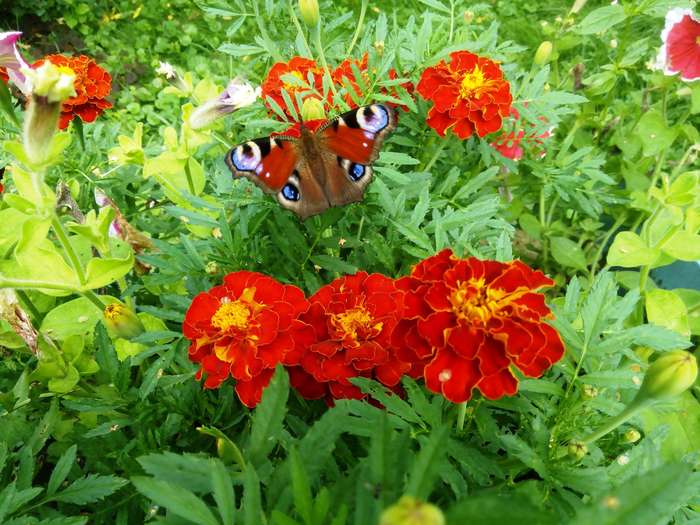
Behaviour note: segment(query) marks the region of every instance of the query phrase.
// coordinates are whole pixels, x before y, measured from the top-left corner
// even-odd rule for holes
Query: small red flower
[[[511,114],[513,117],[513,129],[509,132],[503,131],[500,136],[490,145],[502,155],[515,161],[519,161],[523,157],[526,147],[541,158],[545,156],[546,152],[542,147],[544,141],[552,136],[553,127],[539,134],[534,131],[527,134],[524,129],[517,129],[523,126],[520,119],[520,114],[515,108],[511,108]],[[523,124],[530,129],[535,125],[531,123]],[[540,117],[540,120],[546,124],[547,120],[545,117]]]
[[[435,103],[428,113],[427,124],[443,137],[450,129],[461,139],[469,138],[475,132],[481,137],[501,129],[503,119],[509,114],[512,98],[509,85],[497,63],[487,58],[478,56],[467,51],[458,51],[451,54],[449,64],[442,60],[435,66],[426,68],[416,89],[422,97]]]
[[[309,300],[310,308],[298,318],[294,331],[294,336],[297,343],[296,355],[287,361],[300,365],[290,369],[290,379],[293,386],[306,398],[318,398],[324,395],[333,399],[348,398],[362,399],[363,393],[349,382],[349,378],[361,376],[375,379],[390,388],[396,388],[402,375],[408,368],[408,364],[398,360],[391,343],[392,333],[402,313],[404,293],[396,288],[394,280],[382,275],[360,272],[354,275],[344,276],[321,288]]]
[[[690,9],[674,8],[669,11],[666,16],[665,28],[662,32],[661,37],[663,44],[660,49],[657,60],[659,68],[660,66],[668,76],[680,73],[682,80],[689,81],[697,80],[700,76],[700,22]]]
[[[269,109],[270,107],[267,97],[273,99],[283,110],[287,116],[291,117],[289,111],[282,95],[282,89],[286,90],[290,97],[297,112],[301,109],[296,100],[295,93],[299,93],[304,99],[308,96],[319,96],[315,93],[323,93],[323,69],[313,60],[298,56],[294,56],[289,62],[276,62],[269,71],[261,86],[261,94],[264,102]],[[291,75],[297,78],[299,82],[292,82],[281,78],[286,75]],[[314,82],[309,85],[309,75]]]
[[[9,81],[9,76],[5,67],[0,67],[0,81],[7,85]]]
[[[203,386],[216,389],[229,375],[236,379],[235,389],[242,403],[252,408],[260,401],[263,389],[268,385],[277,363],[285,363],[286,355],[295,348],[290,329],[293,320],[309,307],[303,292],[295,286],[282,284],[270,277],[255,272],[239,271],[226,275],[224,283],[196,296],[187,311],[183,325],[183,334],[190,340],[189,359],[202,365],[196,376],[207,375]]]
[[[73,118],[78,115],[84,122],[92,123],[106,109],[112,108],[112,104],[106,99],[111,90],[111,75],[102,68],[91,58],[84,55],[69,57],[61,55],[48,55],[32,64],[32,68],[38,68],[46,59],[57,66],[70,68],[75,74],[74,84],[76,96],[69,98],[63,104],[59,124],[59,129],[65,129]]]
[[[396,285],[406,291],[406,316],[393,333],[393,344],[400,349],[398,357],[413,364],[409,373],[414,377],[424,376],[427,387],[454,402],[470,400],[474,387],[489,399],[516,394],[517,380],[510,369],[513,365],[527,376],[537,377],[562,357],[564,349],[560,336],[545,320],[552,317],[543,295],[535,290],[555,284],[552,280],[519,261],[508,263],[455,258],[450,250],[445,250],[417,264],[410,276],[400,279]]]

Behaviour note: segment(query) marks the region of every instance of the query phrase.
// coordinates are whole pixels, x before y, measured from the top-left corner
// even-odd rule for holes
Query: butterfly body
[[[303,219],[322,212],[332,206],[341,206],[362,200],[366,188],[373,176],[371,164],[377,157],[384,138],[395,126],[395,115],[393,109],[381,103],[358,108],[332,119],[315,131],[301,124],[298,136],[276,136],[252,140],[234,147],[227,154],[226,161],[234,176],[243,176],[254,182],[266,192],[276,194],[279,203]]]

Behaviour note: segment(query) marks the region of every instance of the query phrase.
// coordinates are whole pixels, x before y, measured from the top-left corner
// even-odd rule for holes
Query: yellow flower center
[[[453,311],[457,317],[470,323],[485,324],[493,317],[499,315],[500,311],[505,305],[502,301],[508,293],[503,290],[486,287],[483,279],[476,280],[472,279],[466,282],[459,283],[459,287],[450,295],[450,301],[452,304]],[[510,302],[510,299],[504,302]]]
[[[117,303],[112,303],[105,307],[104,311],[104,315],[106,319],[110,320],[114,320],[122,316],[125,312],[125,308],[121,305]]]
[[[240,297],[236,301],[224,300],[212,317],[211,325],[223,331],[233,328],[239,330],[243,330],[247,329],[252,315],[262,306],[254,301],[255,288],[245,288]]]
[[[283,82],[283,88],[288,91],[298,90],[302,89],[302,85],[295,83],[287,82]],[[297,78],[303,82],[307,82],[306,81],[301,72],[297,70],[287,72],[287,75],[291,75]]]
[[[354,339],[358,339],[358,332],[366,333],[373,331],[379,332],[382,328],[383,322],[374,323],[371,314],[362,306],[357,306],[339,314],[331,316],[331,322],[335,328],[344,333],[344,335]]]
[[[485,78],[484,73],[477,64],[473,70],[465,74],[461,81],[460,90],[460,97],[464,99],[476,98],[480,98],[484,91],[490,88],[494,81],[490,79]]]

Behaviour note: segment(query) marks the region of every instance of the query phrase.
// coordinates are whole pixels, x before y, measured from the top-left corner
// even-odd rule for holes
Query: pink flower
[[[534,154],[540,158],[542,158],[546,155],[546,151],[542,147],[546,139],[550,138],[553,134],[554,126],[539,134],[533,130],[536,126],[531,123],[527,123],[521,120],[519,112],[515,108],[511,108],[510,113],[513,119],[510,133],[505,128],[497,139],[490,145],[502,155],[514,161],[519,161],[524,156],[525,146]],[[538,117],[543,123],[547,123],[546,117]]]
[[[30,93],[31,89],[27,80],[21,69],[29,67],[20,54],[16,44],[22,33],[18,31],[13,31],[9,32],[4,32],[0,33],[0,70],[4,70],[12,83],[27,97]]]
[[[667,13],[665,27],[661,34],[663,44],[660,49],[655,67],[663,70],[666,75],[674,75],[680,73],[681,79],[685,81],[692,81],[700,78],[700,22],[690,9],[674,8]]]

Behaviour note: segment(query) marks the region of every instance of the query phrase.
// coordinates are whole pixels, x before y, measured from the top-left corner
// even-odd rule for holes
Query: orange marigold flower
[[[288,62],[276,62],[269,71],[261,86],[261,94],[264,102],[269,109],[270,107],[267,97],[275,101],[283,110],[287,116],[292,117],[282,95],[282,89],[286,90],[290,97],[297,112],[301,109],[296,100],[295,93],[299,93],[302,99],[308,96],[318,96],[314,92],[323,93],[323,69],[317,65],[315,61],[304,57],[295,56]],[[290,75],[296,77],[297,81],[289,81],[292,79],[281,77]],[[313,82],[309,85],[309,75]]]
[[[75,74],[74,84],[76,96],[69,98],[63,103],[59,124],[59,129],[65,129],[77,115],[84,122],[92,123],[104,110],[112,107],[111,103],[105,99],[110,93],[112,80],[110,74],[102,68],[91,58],[84,55],[69,57],[55,54],[48,55],[34,63],[31,67],[38,68],[46,59],[55,65],[70,68]]]
[[[360,272],[354,275],[344,276],[321,288],[309,300],[310,306],[307,312],[301,315],[295,325],[294,336],[297,343],[296,356],[289,362],[297,362],[299,366],[290,369],[290,382],[306,398],[318,398],[324,395],[333,399],[346,398],[363,398],[362,392],[349,382],[349,378],[361,376],[375,379],[390,388],[397,388],[401,376],[408,368],[408,364],[398,360],[391,343],[392,333],[403,310],[403,292],[397,289],[394,280],[380,274],[370,274]]]
[[[469,138],[475,132],[481,137],[499,130],[502,125],[502,119],[508,116],[512,100],[509,84],[497,63],[487,58],[478,56],[467,51],[457,51],[450,54],[450,62],[440,61],[436,66],[428,67],[423,73],[416,89],[422,97],[435,103],[428,113],[427,124],[443,137],[449,129],[461,139]]]
[[[309,307],[302,291],[295,286],[283,284],[270,277],[255,272],[239,271],[226,275],[224,283],[196,296],[187,311],[183,325],[183,333],[191,342],[188,358],[202,366],[197,374],[197,379],[206,374],[204,386],[208,388],[217,388],[229,375],[236,379],[235,390],[242,403],[252,408],[260,401],[263,389],[268,385],[277,363],[285,363],[286,356],[295,346],[289,329],[293,320]]]
[[[470,400],[474,387],[491,400],[517,392],[517,381],[511,369],[513,365],[528,377],[537,377],[563,356],[564,348],[560,336],[545,320],[553,318],[543,295],[536,292],[539,288],[553,286],[553,281],[519,261],[504,263],[473,258],[461,259],[454,257],[450,250],[445,250],[417,264],[410,276],[399,279],[397,286],[405,290],[406,318],[394,331],[393,342],[399,349],[399,359],[414,362],[410,373],[415,377],[423,376],[428,388],[454,402]]]

